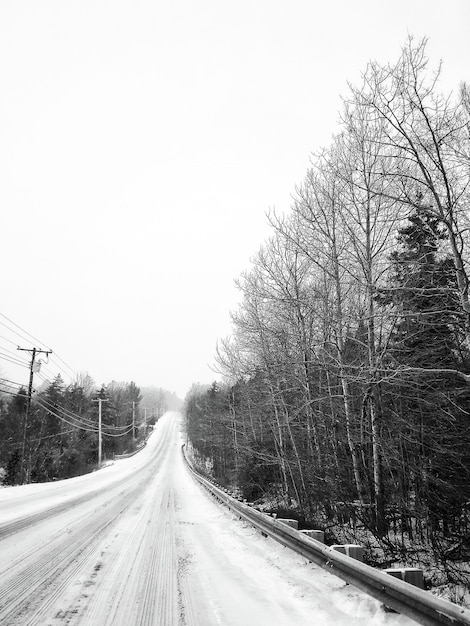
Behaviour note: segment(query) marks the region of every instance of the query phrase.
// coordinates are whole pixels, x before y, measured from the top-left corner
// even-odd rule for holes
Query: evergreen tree
[[[400,230],[398,240],[400,248],[391,255],[392,271],[389,285],[376,296],[380,305],[392,305],[395,316],[395,323],[388,347],[391,363],[400,375],[399,382],[388,386],[387,402],[391,442],[398,433],[402,440],[399,444],[400,455],[395,453],[397,481],[404,491],[398,496],[404,508],[410,508],[412,501],[423,516],[429,519],[431,530],[447,529],[459,516],[462,504],[470,498],[470,476],[467,468],[469,439],[468,416],[470,396],[467,386],[457,372],[468,371],[468,356],[465,350],[465,319],[461,313],[452,259],[441,254],[440,246],[447,236],[437,219],[422,209],[409,217],[409,223]]]
[[[60,457],[64,450],[65,442],[62,438],[63,424],[60,417],[60,408],[64,402],[64,394],[65,386],[62,378],[59,373],[44,391],[38,393],[34,398],[31,406],[30,423],[31,432],[30,447],[30,458],[29,462],[32,482],[38,482],[49,481],[60,477],[58,462]]]
[[[4,483],[8,485],[13,485],[18,483],[21,479],[20,474],[24,421],[26,406],[26,389],[22,386],[8,404],[2,408],[2,412],[0,418],[0,467],[5,468],[6,472]]]
[[[412,367],[459,369],[463,366],[463,330],[455,274],[452,258],[438,254],[440,243],[446,239],[446,234],[437,219],[425,211],[419,211],[409,217],[409,224],[403,227],[399,232],[398,242],[401,249],[391,254],[392,272],[389,288],[382,291],[377,300],[383,304],[393,304],[397,315],[397,322],[392,334],[391,353],[400,364]]]

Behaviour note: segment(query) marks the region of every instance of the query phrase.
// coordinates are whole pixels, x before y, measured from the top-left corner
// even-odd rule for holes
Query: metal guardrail
[[[135,450],[129,453],[119,454],[114,455],[114,460],[119,460],[129,458],[133,456],[139,452],[145,447],[146,443],[145,441],[137,446]]]
[[[183,443],[182,450],[185,461],[196,479],[214,496],[233,511],[238,516],[287,547],[292,549],[309,560],[380,601],[385,605],[425,626],[437,626],[443,624],[455,626],[470,625],[470,611],[446,600],[434,596],[428,592],[396,578],[332,549],[316,540],[305,536],[300,532],[277,520],[235,499],[220,486],[216,486],[194,469],[186,456]]]

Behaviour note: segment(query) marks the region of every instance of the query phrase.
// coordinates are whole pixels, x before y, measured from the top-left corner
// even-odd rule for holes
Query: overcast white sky
[[[239,298],[233,282],[270,233],[265,215],[269,208],[287,212],[294,189],[307,172],[310,153],[331,141],[347,81],[357,81],[368,60],[395,61],[408,35],[430,38],[428,51],[434,64],[443,59],[443,90],[457,90],[461,80],[470,81],[469,0],[236,0],[0,0],[0,199],[1,213],[0,280],[1,312],[50,347],[77,372],[87,371],[99,383],[120,380],[165,387],[183,396],[193,382],[209,383],[218,376],[211,371],[217,339],[230,333],[230,313]],[[0,325],[0,347],[16,352],[15,343],[31,348],[36,342],[25,342]],[[0,370],[12,380],[27,383],[28,369],[17,370],[0,356]],[[51,364],[49,374],[59,371]]]

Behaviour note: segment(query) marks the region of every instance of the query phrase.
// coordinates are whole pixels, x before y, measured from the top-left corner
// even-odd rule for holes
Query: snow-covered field
[[[182,461],[178,414],[168,413],[158,423],[145,449],[129,459],[125,459],[92,474],[60,482],[4,488],[0,492],[0,626],[58,625],[117,626],[230,626],[375,625],[403,626],[415,623],[403,616],[384,612],[379,603],[268,538],[262,536],[212,499],[192,478]]]

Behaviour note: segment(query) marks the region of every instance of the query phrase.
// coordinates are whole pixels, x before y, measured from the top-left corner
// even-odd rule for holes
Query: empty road
[[[0,626],[64,625],[97,626],[259,626],[345,625],[413,624],[406,617],[384,613],[378,603],[269,539],[263,537],[212,500],[190,475],[182,460],[178,413],[167,413],[158,423],[145,449],[132,457],[88,475],[60,482],[0,489]]]

